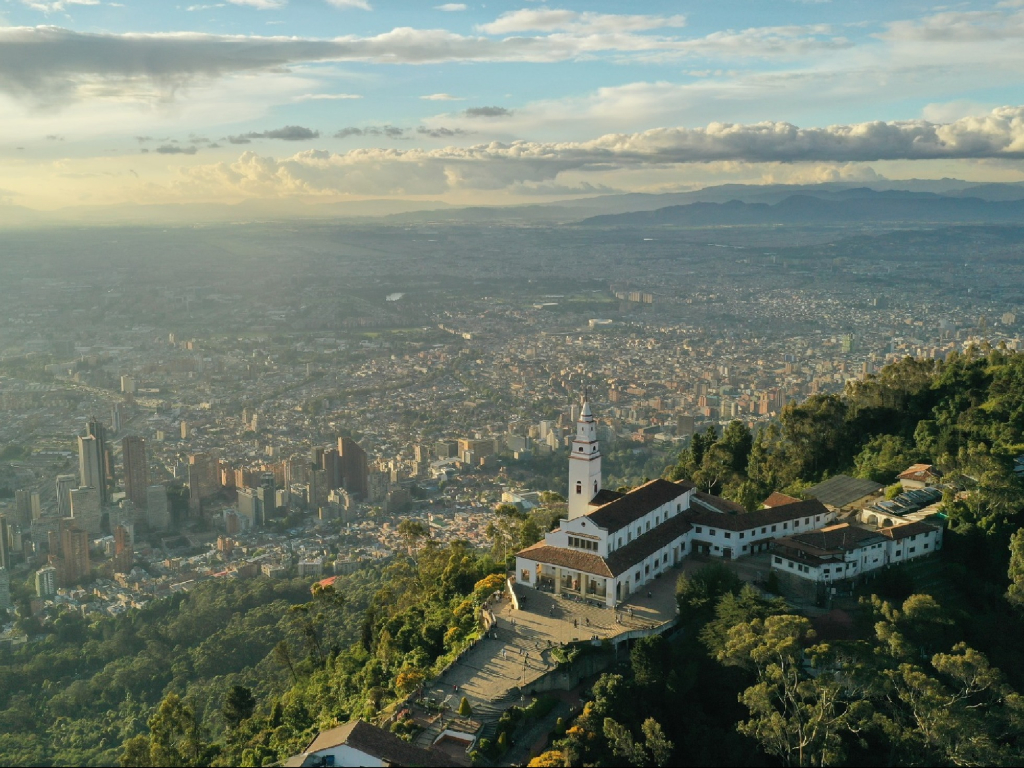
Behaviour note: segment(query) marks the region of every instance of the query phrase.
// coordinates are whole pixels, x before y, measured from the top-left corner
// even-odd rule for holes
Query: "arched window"
[[[582,483],[581,481],[577,481],[576,486],[576,493],[578,494],[582,494]]]
[[[578,449],[579,452],[583,452],[584,449],[581,445]]]
[[[598,491],[598,483],[595,479],[594,484],[594,493],[596,494]]]

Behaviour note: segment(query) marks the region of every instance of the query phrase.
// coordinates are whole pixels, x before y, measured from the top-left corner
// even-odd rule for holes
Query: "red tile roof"
[[[763,506],[767,508],[774,508],[790,504],[799,502],[800,499],[778,492],[774,492],[763,502]]]

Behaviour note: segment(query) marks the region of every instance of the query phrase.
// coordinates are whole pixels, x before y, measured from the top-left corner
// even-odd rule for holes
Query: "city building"
[[[366,452],[353,439],[341,436],[338,440],[338,452],[341,464],[343,487],[350,493],[366,499],[369,493],[368,480],[368,464]]]
[[[51,566],[46,566],[36,572],[35,579],[35,585],[36,595],[41,598],[53,597],[57,593],[57,569]]]
[[[0,567],[0,610],[7,610],[11,608],[12,604],[10,590],[10,577],[9,572],[6,568]]]
[[[131,571],[134,559],[133,538],[130,525],[118,525],[114,531],[115,547],[113,561],[113,571],[116,573],[128,573]]]
[[[166,487],[160,484],[147,486],[146,491],[146,520],[150,528],[155,531],[166,530],[170,527],[170,510]]]
[[[444,766],[450,764],[444,757],[412,745],[386,730],[360,720],[356,720],[320,733],[307,745],[303,753],[290,757],[284,762],[285,766],[303,767],[308,766],[335,766],[341,767],[372,766]]]
[[[92,535],[100,535],[102,525],[102,512],[100,504],[100,494],[98,489],[94,487],[81,487],[76,489],[72,489],[70,493],[71,505],[71,516],[78,527]]]
[[[102,442],[92,435],[78,436],[79,468],[79,487],[90,487],[98,489],[104,484],[105,480]]]
[[[149,473],[148,460],[145,440],[138,436],[130,435],[122,438],[122,456],[126,497],[135,505],[140,508],[145,507],[146,503],[147,488],[149,487]]]
[[[64,518],[71,516],[71,506],[70,493],[72,489],[79,486],[79,478],[74,475],[69,474],[57,475],[56,482],[57,512],[57,517]]]
[[[6,515],[0,515],[0,568],[10,569],[12,564],[11,561],[11,554],[9,541],[10,533],[10,527]]]

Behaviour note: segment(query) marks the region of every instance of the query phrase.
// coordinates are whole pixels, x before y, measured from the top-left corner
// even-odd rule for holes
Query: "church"
[[[776,538],[816,529],[835,521],[836,513],[817,501],[800,501],[747,513],[736,503],[700,492],[691,483],[655,479],[624,494],[603,488],[597,426],[589,402],[584,401],[569,459],[568,516],[540,542],[517,553],[515,577],[519,584],[559,594],[569,594],[614,607],[692,552],[728,558],[739,557],[768,549]]]

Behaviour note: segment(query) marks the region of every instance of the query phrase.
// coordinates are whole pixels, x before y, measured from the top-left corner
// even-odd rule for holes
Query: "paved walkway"
[[[464,695],[473,709],[474,720],[495,721],[500,713],[512,705],[526,703],[519,691],[529,690],[529,684],[557,666],[550,650],[567,643],[597,638],[611,638],[633,630],[653,628],[673,619],[675,615],[675,583],[678,572],[669,571],[634,596],[617,611],[529,589],[526,604],[514,611],[506,595],[490,607],[497,621],[489,636],[480,641],[425,691],[424,695],[437,701],[448,699],[449,717],[456,711]]]

